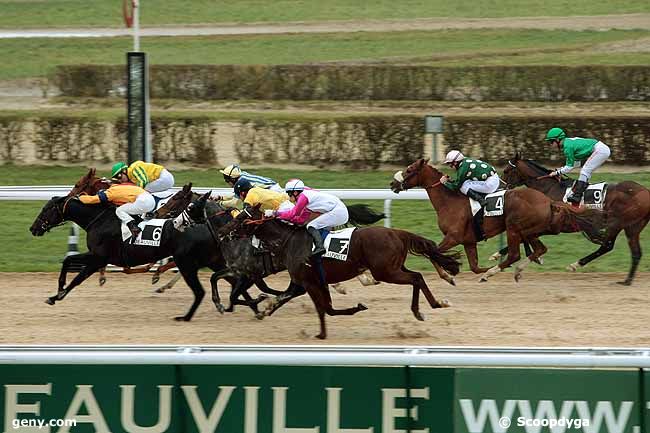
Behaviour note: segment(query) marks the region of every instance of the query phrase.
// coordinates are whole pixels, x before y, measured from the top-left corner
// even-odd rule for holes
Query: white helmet
[[[455,162],[461,161],[464,157],[464,156],[460,151],[456,150],[452,150],[447,153],[446,158],[444,161],[445,164],[449,164]]]
[[[285,188],[285,192],[299,191],[303,191],[305,187],[304,183],[302,180],[298,179],[291,179],[286,183]]]
[[[241,170],[238,164],[232,164],[227,166],[222,170],[218,170],[224,175],[233,178],[239,178],[241,174]]]

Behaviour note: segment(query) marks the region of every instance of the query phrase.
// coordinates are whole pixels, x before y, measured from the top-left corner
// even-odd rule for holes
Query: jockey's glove
[[[277,211],[272,209],[269,209],[264,211],[264,216],[267,217],[274,217],[277,215]]]

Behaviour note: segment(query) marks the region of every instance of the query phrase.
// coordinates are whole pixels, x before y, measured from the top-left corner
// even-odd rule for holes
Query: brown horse
[[[639,238],[641,232],[650,220],[650,190],[635,182],[627,181],[617,184],[608,184],[607,193],[603,207],[605,211],[617,217],[609,219],[609,225],[607,229],[608,237],[598,250],[568,266],[569,270],[574,271],[613,249],[617,237],[621,230],[625,230],[632,258],[632,262],[626,279],[618,284],[630,285],[633,280],[642,255]],[[504,179],[507,183],[509,188],[524,185],[541,192],[553,200],[561,201],[573,181],[571,179],[547,178],[537,179],[552,172],[531,160],[522,159],[517,153],[504,171]]]
[[[520,244],[525,241],[529,242],[534,250],[527,261],[516,267],[515,280],[519,280],[522,271],[528,264],[543,255],[547,250],[538,238],[545,234],[557,234],[561,232],[574,232],[588,226],[588,222],[578,218],[569,207],[561,204],[553,204],[550,199],[540,192],[528,189],[507,191],[505,195],[504,211],[503,216],[484,217],[483,228],[485,238],[493,237],[505,231],[507,234],[508,256],[503,262],[491,268],[483,268],[479,266],[476,243],[480,241],[474,229],[472,212],[467,197],[443,186],[439,180],[444,174],[428,164],[428,160],[419,159],[407,167],[404,172],[398,172],[389,187],[396,193],[419,186],[425,188],[431,202],[438,215],[438,226],[444,236],[438,247],[442,252],[459,244],[463,244],[472,272],[477,273],[484,273],[480,281],[486,281],[491,276],[503,270],[520,259]]]
[[[406,231],[375,226],[356,229],[352,234],[348,250],[347,260],[343,261],[327,258],[322,259],[325,281],[321,281],[310,260],[312,241],[305,228],[286,224],[276,219],[266,219],[257,206],[248,208],[219,230],[219,237],[224,238],[231,238],[238,235],[255,236],[263,241],[266,248],[279,259],[287,267],[293,283],[306,289],[316,308],[320,322],[320,332],[316,337],[323,339],[327,336],[325,321],[325,315],[352,315],[367,309],[362,303],[354,307],[340,310],[333,307],[329,291],[326,284],[345,281],[357,276],[366,270],[370,270],[375,280],[394,284],[409,285],[413,286],[411,309],[416,319],[425,320],[419,310],[419,292],[423,293],[431,308],[441,308],[449,306],[448,302],[435,299],[421,274],[407,269],[404,264],[409,253],[426,257],[452,275],[457,274],[459,270],[458,253],[454,252],[443,254],[439,251],[434,242]]]

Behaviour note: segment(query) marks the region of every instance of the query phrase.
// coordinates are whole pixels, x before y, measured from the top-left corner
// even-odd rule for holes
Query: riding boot
[[[312,251],[311,256],[319,256],[324,254],[325,250],[322,237],[321,237],[320,233],[316,228],[312,227],[307,227],[307,230],[313,239],[314,246],[314,250]]]
[[[486,202],[485,199],[485,195],[471,189],[468,189],[468,190],[466,195],[476,201],[482,206],[480,207],[485,207]]]
[[[131,232],[132,236],[132,240],[134,241],[140,233],[142,231],[140,229],[135,222],[134,220],[130,221],[126,224],[129,229]]]
[[[575,185],[573,189],[573,193],[567,198],[567,202],[577,205],[579,205],[582,199],[582,197],[588,185],[588,183],[584,181],[578,180]]]

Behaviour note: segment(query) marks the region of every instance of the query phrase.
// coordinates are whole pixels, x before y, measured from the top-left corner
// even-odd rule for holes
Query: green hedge
[[[205,117],[152,117],[154,158],[161,163],[175,162],[196,165],[216,165],[221,157],[228,160],[236,158],[245,163],[301,164],[325,167],[342,165],[359,169],[376,168],[383,165],[405,165],[425,154],[422,116],[357,116],[346,118],[335,117],[306,120],[298,117],[294,120],[267,118],[226,121]],[[543,138],[548,128],[555,125],[564,127],[570,135],[599,138],[612,148],[611,162],[622,164],[641,165],[650,163],[650,117],[526,118],[517,117],[477,118],[451,116],[445,119],[444,142],[445,151],[456,147],[469,155],[484,158],[496,164],[503,164],[518,151],[526,156],[553,165],[561,164],[562,155],[544,143]],[[125,118],[94,119],[89,115],[78,117],[61,115],[48,117],[2,117],[0,112],[0,162],[33,163],[93,161],[106,162],[127,157]]]
[[[198,99],[325,100],[442,100],[465,101],[646,101],[650,99],[650,66],[510,66],[454,67],[380,65],[319,65],[170,65],[150,66],[150,93],[153,98]],[[66,96],[104,97],[124,94],[126,72],[124,67],[83,65],[79,66],[59,66],[53,76],[53,83]]]

